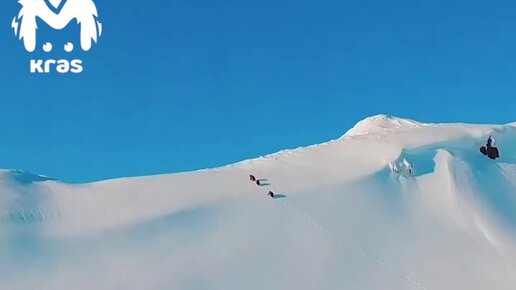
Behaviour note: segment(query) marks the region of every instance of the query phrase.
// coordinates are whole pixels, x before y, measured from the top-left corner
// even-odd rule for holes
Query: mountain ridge
[[[250,285],[256,289],[308,290],[315,289],[436,289],[511,290],[516,282],[516,172],[516,128],[510,125],[432,124],[417,123],[386,116],[379,116],[359,123],[353,132],[325,143],[276,153],[222,167],[181,173],[122,178],[82,184],[69,184],[21,171],[0,171],[0,274],[0,288],[19,290],[39,289],[68,290],[64,285],[73,285],[74,290],[89,290],[93,280],[99,290],[134,289],[240,290]],[[492,133],[502,156],[495,162],[483,156],[478,149]],[[266,194],[270,191],[282,198],[272,199]],[[248,178],[252,174],[262,182],[258,184]]]

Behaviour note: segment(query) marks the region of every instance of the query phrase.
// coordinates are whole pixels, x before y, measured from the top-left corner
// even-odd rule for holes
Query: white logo
[[[25,49],[29,52],[35,52],[37,45],[37,19],[40,19],[54,29],[59,30],[64,29],[74,18],[80,26],[80,47],[85,51],[90,51],[93,42],[97,42],[102,33],[102,25],[99,21],[96,5],[92,0],[18,0],[22,7],[19,13],[13,20],[11,25],[16,36],[23,41]],[[82,72],[82,60],[54,60],[50,59],[45,61],[41,60],[31,60],[31,73],[49,73],[53,69],[53,65],[56,65],[56,71],[60,73],[65,73],[70,72],[77,73]],[[44,52],[48,53],[52,51],[53,47],[52,43],[46,42],[40,47]],[[62,49],[66,52],[72,52],[74,48],[73,42],[67,42]]]

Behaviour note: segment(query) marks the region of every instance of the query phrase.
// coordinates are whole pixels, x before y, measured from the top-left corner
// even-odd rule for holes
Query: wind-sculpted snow
[[[0,289],[88,290],[93,289],[236,289],[483,289],[513,290],[516,279],[516,125],[429,124],[382,115],[363,120],[340,138],[323,144],[281,152],[219,168],[186,173],[112,180],[73,186],[45,177],[17,171],[0,171]],[[491,133],[495,136],[502,158],[494,161],[480,154],[478,149]],[[248,180],[249,173],[263,180],[261,187]],[[270,189],[282,198],[272,199],[266,195]]]

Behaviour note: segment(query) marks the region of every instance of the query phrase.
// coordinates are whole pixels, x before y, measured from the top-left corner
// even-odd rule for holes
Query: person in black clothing
[[[494,160],[500,157],[499,155],[499,151],[497,147],[494,147],[494,138],[491,136],[490,135],[486,143],[486,146],[482,146],[480,149],[480,152],[484,155],[488,156],[489,158]]]
[[[256,177],[254,175],[250,175],[249,177],[251,181],[254,181],[252,182],[256,181]]]
[[[494,140],[493,140],[492,136],[489,136],[489,137],[486,144],[487,148],[487,149],[492,148],[492,144]]]
[[[269,191],[268,196],[272,197],[273,199],[274,197],[274,193],[271,191]]]

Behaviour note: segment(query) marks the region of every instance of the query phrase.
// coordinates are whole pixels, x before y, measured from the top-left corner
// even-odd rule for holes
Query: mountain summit
[[[413,120],[399,118],[397,117],[381,114],[369,117],[357,123],[352,129],[348,130],[345,136],[363,135],[373,133],[381,132],[381,131],[397,129],[416,127],[423,124]]]

